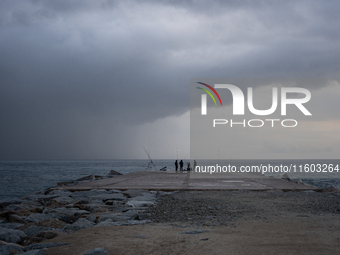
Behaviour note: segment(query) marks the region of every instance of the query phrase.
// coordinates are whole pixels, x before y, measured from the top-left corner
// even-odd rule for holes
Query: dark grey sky
[[[336,1],[101,1],[73,1],[41,0],[21,1],[1,0],[0,5],[0,160],[33,159],[94,159],[141,158],[145,156],[141,146],[146,146],[154,158],[175,158],[179,152],[181,158],[189,157],[189,83],[191,77],[325,77],[338,76],[340,66],[339,17],[340,2]],[[311,88],[320,88],[321,84],[310,84]]]

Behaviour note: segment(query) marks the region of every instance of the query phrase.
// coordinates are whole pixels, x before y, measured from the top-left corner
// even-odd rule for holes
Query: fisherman
[[[176,159],[175,163],[176,173],[178,170],[178,161]]]
[[[179,164],[180,164],[180,171],[183,171],[183,161],[181,160]]]

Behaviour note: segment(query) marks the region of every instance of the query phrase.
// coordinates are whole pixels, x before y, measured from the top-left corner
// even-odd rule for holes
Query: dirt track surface
[[[145,225],[110,227],[99,227],[81,230],[72,234],[59,236],[49,241],[58,242],[69,242],[70,245],[48,249],[47,255],[63,254],[68,255],[81,255],[96,247],[103,247],[109,252],[106,254],[340,254],[340,196],[336,193],[298,192],[226,192],[213,191],[215,192],[181,192],[165,197],[151,210],[153,219],[159,222]],[[181,233],[193,230],[203,230],[207,232],[193,234],[185,234]]]

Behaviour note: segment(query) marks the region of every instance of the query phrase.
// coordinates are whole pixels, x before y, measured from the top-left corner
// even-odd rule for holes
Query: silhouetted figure
[[[187,165],[187,171],[190,171],[190,162],[188,162]]]
[[[176,159],[175,163],[176,173],[178,170],[178,161]]]
[[[180,164],[180,171],[183,171],[183,161],[181,160],[179,164]]]

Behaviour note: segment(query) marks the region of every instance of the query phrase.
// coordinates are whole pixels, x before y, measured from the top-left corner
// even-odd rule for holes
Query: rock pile
[[[96,190],[72,192],[65,190],[50,190],[46,192],[37,192],[20,199],[0,201],[0,254],[25,254],[23,252],[32,252],[28,254],[43,254],[43,249],[58,245],[65,245],[65,243],[49,243],[39,244],[42,240],[50,239],[58,235],[70,233],[82,229],[100,226],[114,226],[140,224],[151,222],[145,219],[151,215],[147,212],[149,207],[154,205],[157,198],[164,196],[166,192],[157,191],[133,190],[120,191],[118,190]],[[37,253],[32,253],[33,249]]]

